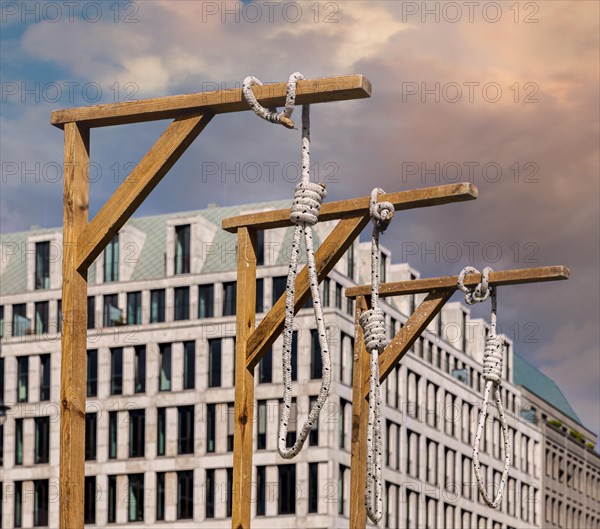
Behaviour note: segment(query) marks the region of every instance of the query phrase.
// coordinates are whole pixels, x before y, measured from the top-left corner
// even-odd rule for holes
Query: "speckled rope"
[[[328,396],[331,383],[331,359],[328,345],[315,261],[312,226],[317,223],[321,204],[326,195],[324,184],[310,182],[310,105],[304,105],[302,109],[302,180],[296,187],[290,218],[295,225],[286,289],[286,304],[282,356],[284,392],[278,438],[278,452],[284,459],[291,459],[300,452],[313,426],[318,420],[320,412]],[[292,397],[291,374],[291,354],[292,346],[296,279],[301,240],[303,233],[306,247],[308,273],[322,360],[322,379],[319,393],[293,446],[288,448],[286,443],[288,431]],[[292,129],[294,125],[290,118],[294,106],[296,82],[304,78],[301,73],[296,72],[289,77],[285,110],[278,114],[273,110],[268,111],[259,105],[250,88],[252,84],[261,84],[257,79],[248,76],[244,81],[243,94],[257,115],[273,123],[282,123]],[[291,122],[291,127],[285,123],[285,117]]]
[[[481,411],[473,447],[473,466],[479,489],[484,502],[491,508],[496,508],[500,506],[510,467],[510,448],[509,433],[501,398],[500,390],[503,368],[503,340],[496,334],[497,320],[497,306],[496,289],[489,286],[489,274],[492,270],[488,267],[483,269],[481,282],[472,290],[465,287],[464,282],[466,274],[480,272],[472,267],[466,267],[461,272],[458,279],[458,286],[465,294],[465,299],[468,304],[472,304],[483,301],[491,295],[492,308],[491,315],[490,331],[485,343],[483,377],[486,382],[484,389]],[[504,467],[496,497],[492,500],[489,496],[481,474],[481,469],[479,457],[479,448],[485,425],[488,409],[490,393],[495,400],[502,429],[505,450]]]
[[[387,343],[387,335],[384,315],[378,304],[379,294],[380,252],[379,235],[386,230],[394,214],[394,206],[389,202],[378,202],[378,195],[385,192],[378,188],[374,188],[371,194],[370,203],[370,211],[371,219],[374,225],[372,234],[371,253],[371,308],[360,315],[359,322],[362,328],[365,342],[365,347],[370,354],[370,375],[369,408],[367,436],[367,448],[365,505],[368,517],[376,524],[381,520],[383,511],[382,504],[382,451],[381,402],[379,366],[378,356],[384,350]]]

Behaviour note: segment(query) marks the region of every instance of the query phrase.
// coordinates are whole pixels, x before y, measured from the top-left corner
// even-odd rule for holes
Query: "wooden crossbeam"
[[[490,272],[489,279],[490,285],[501,286],[568,279],[571,271],[565,266],[560,265],[501,271]],[[397,296],[429,292],[438,289],[456,289],[458,276],[442,276],[444,277],[419,279],[397,282],[381,283],[379,292],[381,297]],[[345,296],[352,298],[371,295],[371,285],[362,285],[346,289]],[[472,287],[477,285],[481,280],[481,274],[467,274],[465,278],[465,285]]]
[[[92,220],[85,228],[80,238],[77,269],[86,270],[100,254],[109,242],[166,174],[211,120],[213,114],[203,114],[195,116],[177,119],[172,122]]]
[[[250,110],[242,94],[241,88],[162,97],[126,102],[65,109],[54,111],[51,116],[51,123],[61,129],[68,122],[80,122],[89,127],[99,127],[184,117],[191,112],[196,113],[210,111],[216,114]],[[296,103],[298,105],[366,98],[371,97],[371,85],[367,78],[359,74],[304,80],[297,82]],[[261,104],[267,108],[285,105],[286,82],[253,87],[253,91]]]
[[[379,196],[379,201],[387,201],[393,203],[396,210],[405,210],[477,199],[478,193],[477,187],[470,183],[458,183],[384,194]],[[249,227],[260,230],[293,226],[290,220],[290,208],[284,209],[246,214],[222,220],[222,229],[234,233],[241,227]],[[321,207],[319,218],[321,222],[367,214],[369,210],[369,203],[370,197],[362,197],[353,199],[324,203]]]
[[[366,434],[368,414],[369,377],[369,355],[364,346],[362,331],[357,323],[361,314],[367,310],[371,292],[370,284],[346,289],[346,297],[356,298],[355,320],[357,327],[355,343],[352,411],[353,419],[351,482],[352,499],[350,517],[350,529],[364,529],[366,525],[365,493],[366,477]],[[418,306],[379,357],[380,382],[384,381],[447,302],[457,290],[457,276],[440,277],[380,284],[380,296],[398,296],[410,294],[427,293],[426,297]],[[570,272],[566,266],[547,266],[543,267],[492,272],[489,277],[490,285],[499,286],[551,281],[568,279]],[[465,278],[465,286],[476,286],[481,279],[481,274],[468,274]]]

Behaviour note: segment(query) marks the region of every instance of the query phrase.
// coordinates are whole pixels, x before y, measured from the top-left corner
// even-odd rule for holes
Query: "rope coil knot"
[[[378,202],[378,195],[386,193],[381,189],[376,188],[372,190],[369,207],[369,212],[373,223],[380,232],[384,232],[386,230],[390,223],[395,211],[394,205],[390,202],[386,201]]]
[[[359,318],[359,322],[363,330],[365,347],[369,353],[373,353],[374,349],[381,353],[387,345],[385,318],[383,311],[378,308],[372,308],[362,313]]]
[[[323,200],[327,194],[324,184],[320,183],[305,182],[301,182],[296,185],[294,199],[291,207],[290,220],[295,224],[299,224],[303,223],[312,226],[318,222],[321,205]]]
[[[485,267],[481,273],[481,281],[472,290],[464,285],[465,277],[468,274],[476,274],[480,273],[475,267],[467,266],[461,271],[457,282],[459,289],[465,293],[465,300],[467,304],[471,305],[478,302],[483,302],[490,296],[491,292],[489,285],[489,273],[493,270],[489,267]]]
[[[486,340],[484,353],[483,372],[483,379],[487,381],[491,381],[499,386],[502,378],[503,366],[503,339],[497,335],[492,335],[490,334]]]

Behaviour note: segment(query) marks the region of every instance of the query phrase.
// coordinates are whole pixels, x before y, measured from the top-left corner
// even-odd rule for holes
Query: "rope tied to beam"
[[[459,289],[465,293],[465,300],[469,305],[484,301],[491,296],[491,315],[490,330],[485,343],[483,366],[483,378],[485,382],[481,411],[473,447],[473,467],[480,493],[485,503],[492,508],[496,508],[500,506],[510,467],[510,450],[509,431],[502,403],[500,389],[503,370],[503,352],[504,340],[497,333],[497,302],[496,289],[489,286],[489,274],[492,270],[489,266],[483,269],[481,281],[474,289],[470,289],[464,285],[465,275],[471,273],[480,273],[477,269],[468,266],[461,271],[457,282]],[[481,474],[481,468],[479,456],[479,449],[484,430],[490,399],[490,394],[495,401],[502,429],[505,453],[503,471],[497,493],[494,499],[489,496]]]
[[[326,329],[320,295],[315,256],[312,228],[318,221],[321,204],[327,193],[324,184],[310,182],[310,106],[305,104],[302,108],[302,161],[301,181],[296,187],[289,219],[295,224],[286,288],[285,321],[283,335],[282,362],[284,388],[278,439],[278,451],[281,457],[288,459],[295,457],[301,450],[312,428],[318,421],[321,410],[328,397],[331,384],[331,358],[327,341]],[[295,295],[295,287],[301,242],[304,235],[306,250],[308,275],[322,360],[322,380],[317,398],[309,412],[308,418],[302,427],[293,446],[288,448],[287,443],[292,397],[292,374],[291,357],[293,334]],[[258,116],[273,123],[280,123],[289,128],[294,128],[294,122],[290,119],[294,108],[297,82],[305,78],[301,73],[297,72],[290,75],[287,86],[285,109],[279,113],[274,109],[267,110],[259,104],[251,89],[252,84],[262,84],[259,80],[251,76],[244,79],[242,92],[246,100]]]
[[[380,252],[379,237],[387,228],[394,214],[394,206],[389,202],[378,202],[378,195],[385,193],[381,188],[374,188],[371,194],[369,210],[373,226],[371,249],[371,308],[360,315],[359,322],[363,330],[365,346],[370,355],[369,414],[368,418],[365,505],[368,517],[376,524],[381,520],[383,511],[382,504],[382,452],[381,399],[379,365],[379,354],[383,352],[387,344],[387,337],[385,316],[379,305],[380,265]]]

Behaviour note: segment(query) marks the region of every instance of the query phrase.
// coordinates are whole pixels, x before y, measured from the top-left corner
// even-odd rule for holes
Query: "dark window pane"
[[[45,334],[49,332],[49,304],[48,300],[43,302],[35,302],[35,333],[39,335],[41,334]]]
[[[257,266],[264,265],[265,259],[265,234],[264,230],[257,230],[256,235],[256,261]]]
[[[318,497],[319,493],[318,476],[318,463],[309,463],[309,481],[308,504],[308,513],[318,513]]]
[[[215,498],[215,473],[214,469],[207,469],[206,472],[205,488],[206,492],[205,502],[206,506],[205,515],[206,518],[214,518],[215,514],[214,504]]]
[[[45,401],[50,400],[51,380],[51,358],[50,354],[44,354],[40,356],[40,401]]]
[[[272,305],[274,305],[277,301],[285,292],[287,281],[287,276],[277,276],[272,278]]]
[[[41,464],[48,463],[49,459],[50,433],[50,418],[46,416],[47,417],[41,417],[35,418],[35,451],[34,458],[35,464]]]
[[[317,420],[313,425],[310,431],[309,436],[309,446],[318,446],[319,442],[319,421]],[[317,399],[317,397],[311,396],[309,400],[309,406],[311,410]]]
[[[190,225],[175,226],[175,251],[174,274],[184,274],[190,272]]]
[[[278,510],[279,514],[295,514],[296,496],[296,468],[295,463],[291,465],[281,465],[278,467],[279,473],[279,499]]]
[[[157,456],[165,455],[166,451],[166,408],[157,408]]]
[[[221,387],[221,362],[222,358],[221,351],[221,338],[217,339],[208,339],[209,355],[209,369],[208,374],[209,378],[208,383],[208,387]]]
[[[129,410],[129,457],[143,457],[145,452],[145,410]]]
[[[164,344],[159,344],[160,363],[159,384],[159,391],[171,391],[171,343],[166,343]]]
[[[47,526],[48,524],[49,484],[48,480],[36,480],[34,483],[34,527]]]
[[[164,520],[165,516],[165,472],[158,472],[156,478],[156,517],[157,520],[160,521]]]
[[[118,395],[122,394],[123,370],[123,348],[112,348],[111,351],[111,395]]]
[[[114,282],[119,280],[119,236],[117,233],[108,244],[104,252],[104,282]]]
[[[92,349],[87,351],[87,368],[86,393],[87,397],[96,397],[97,395],[98,372],[97,351],[96,349]]]
[[[236,314],[236,302],[237,286],[236,282],[228,282],[223,284],[223,316],[231,316]]]
[[[30,332],[31,328],[31,322],[26,313],[26,304],[14,304],[13,307],[12,330],[12,336],[24,336]]]
[[[145,345],[135,346],[135,352],[134,389],[135,393],[141,393],[145,392],[146,374],[146,349]]]
[[[107,512],[108,523],[115,523],[116,521],[117,490],[116,475],[108,475],[108,490],[107,494],[108,506],[108,514]]]
[[[297,381],[297,374],[298,352],[298,331],[293,331],[292,337],[291,352],[291,377],[292,381]]]
[[[193,501],[194,497],[193,488],[193,471],[181,471],[177,473],[178,481],[177,500],[178,498],[177,509],[177,519],[189,519],[193,518]]]
[[[200,319],[214,317],[214,285],[210,284],[211,285],[199,285],[199,297],[198,316]]]
[[[267,414],[267,402],[264,400],[259,400],[257,403],[258,436],[257,439],[257,449],[261,450],[266,448],[266,436]]]
[[[44,242],[35,243],[36,260],[35,261],[35,289],[46,289],[50,288],[50,244],[49,240]]]
[[[194,453],[194,406],[184,406],[178,408],[178,454],[190,454]]]
[[[174,301],[175,305],[174,310],[174,321],[189,320],[189,287],[179,287],[174,289]]]
[[[256,294],[255,313],[259,313],[264,311],[264,278],[256,278]]]
[[[144,517],[144,474],[134,474],[128,476],[129,486],[129,493],[128,497],[129,501],[128,518],[129,521],[143,521]]]
[[[97,413],[86,413],[85,422],[85,460],[96,460],[97,440]]]
[[[207,449],[206,447],[207,452],[215,452],[216,434],[216,405],[213,403],[208,403],[207,406]]]
[[[118,295],[116,294],[104,295],[103,323],[104,327],[111,327],[121,325],[123,322],[122,312],[118,305]]]
[[[322,365],[321,350],[319,340],[319,335],[317,329],[311,329],[311,378],[314,379],[321,378],[322,374]]]
[[[118,418],[118,411],[109,411],[109,440],[108,455],[109,459],[117,459],[117,452]]]
[[[127,323],[130,325],[136,325],[142,323],[142,296],[140,291],[136,292],[131,292],[127,294]]]
[[[29,361],[29,357],[25,356],[17,357],[17,402],[28,402]]]
[[[15,491],[14,496],[14,527],[17,528],[22,526],[22,503],[23,499],[22,490],[22,481],[15,481],[14,484]]]
[[[84,523],[89,524],[95,524],[96,520],[96,476],[86,476],[84,483]]]
[[[20,418],[15,420],[15,465],[23,465],[23,420],[24,419]]]
[[[87,299],[87,329],[94,329],[95,325],[95,297],[90,295]]]
[[[194,341],[184,342],[184,354],[183,377],[183,389],[195,389],[195,366],[196,350]]]
[[[266,513],[266,466],[257,466],[257,500],[256,512],[257,516],[264,516]]]
[[[272,383],[272,348],[269,348],[266,352],[262,358],[259,363],[259,383]]]
[[[164,288],[159,290],[152,290],[151,293],[150,321],[152,323],[165,322],[165,292]]]
[[[226,487],[226,517],[232,517],[232,497],[233,475],[233,468],[227,468],[226,471],[227,480]]]

